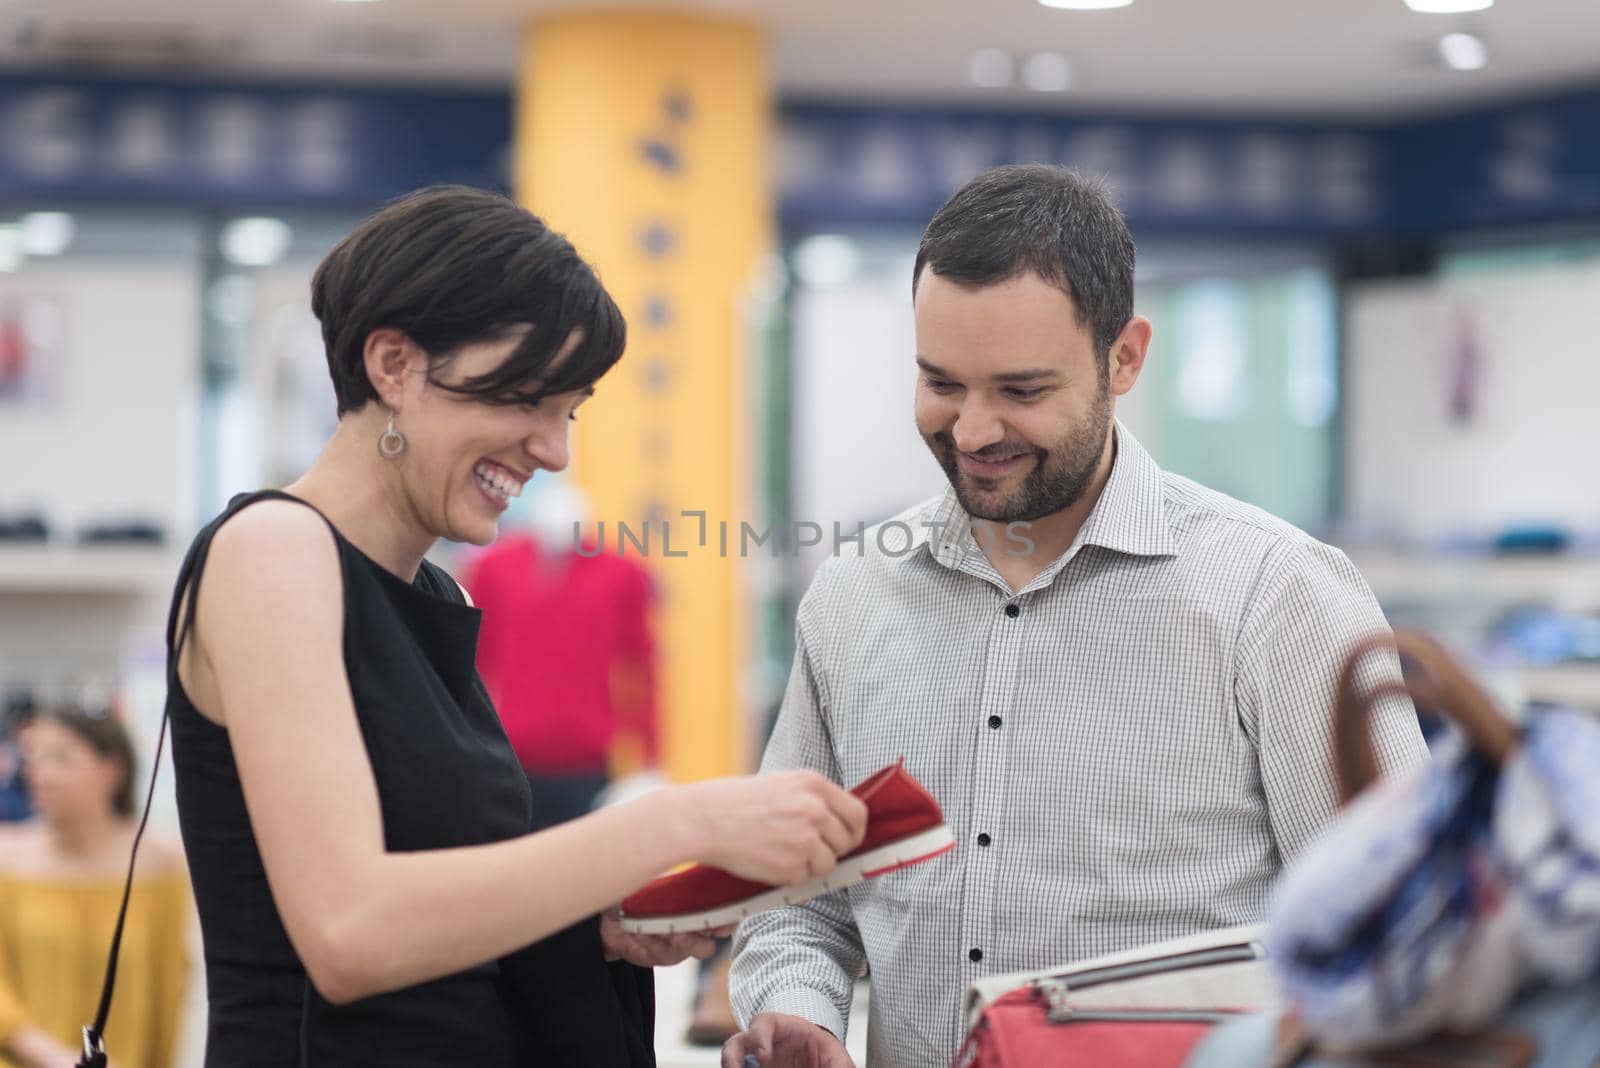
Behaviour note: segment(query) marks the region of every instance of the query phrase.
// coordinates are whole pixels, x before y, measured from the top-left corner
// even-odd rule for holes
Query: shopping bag
[[[1394,1048],[1440,1032],[1471,1033],[1491,1027],[1521,991],[1540,984],[1575,984],[1600,977],[1600,722],[1576,712],[1553,709],[1516,726],[1441,646],[1420,634],[1366,641],[1349,657],[1340,681],[1334,724],[1334,760],[1344,808],[1336,822],[1292,864],[1275,893],[1266,941],[1273,969],[1293,1010],[1287,1026],[1298,1033],[1284,1046],[1305,1057],[1314,1048],[1354,1051]],[[1374,703],[1399,689],[1458,724],[1463,736],[1448,741],[1428,766],[1403,778],[1378,784],[1366,716]],[[1390,646],[1391,639],[1420,672],[1409,680],[1363,693],[1356,681],[1361,659]]]
[[[1268,1000],[1271,990],[1270,977],[1264,966],[1260,927],[1248,926],[1208,932],[1040,972],[993,977],[969,986],[964,1003],[967,1037],[955,1064],[961,1068],[1014,1068],[1049,1065],[1112,1068],[1177,1068],[1212,1027]]]

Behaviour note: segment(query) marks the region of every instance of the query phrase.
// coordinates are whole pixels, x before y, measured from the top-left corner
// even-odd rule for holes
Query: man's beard
[[[1059,440],[1045,448],[1026,442],[1003,441],[972,454],[976,459],[993,461],[1031,452],[1035,462],[1017,488],[1000,493],[998,480],[972,475],[960,469],[956,445],[947,430],[923,438],[945,472],[963,509],[974,518],[1000,523],[1035,521],[1068,508],[1079,501],[1093,481],[1102,456],[1112,417],[1110,389],[1102,387],[1085,421],[1069,429]]]

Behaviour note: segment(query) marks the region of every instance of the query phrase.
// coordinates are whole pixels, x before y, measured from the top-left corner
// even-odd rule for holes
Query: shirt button
[[[988,726],[992,729],[998,730],[1002,725],[1002,718],[997,715],[992,715],[987,719]]]
[[[1010,603],[1005,606],[1004,612],[1006,616],[1013,619],[1019,616],[1020,612],[1019,606],[1014,603]]]
[[[991,836],[987,833],[979,833],[977,837],[977,842],[980,847],[988,847],[992,841]]]
[[[983,957],[983,951],[979,948],[974,948],[969,951],[969,960],[976,963],[981,961]]]

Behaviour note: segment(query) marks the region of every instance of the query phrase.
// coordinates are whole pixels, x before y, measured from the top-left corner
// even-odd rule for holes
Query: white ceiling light
[[[1404,0],[1407,7],[1414,11],[1430,14],[1457,14],[1485,10],[1493,5],[1494,0]]]
[[[1041,52],[1030,55],[1024,62],[1022,74],[1024,83],[1031,89],[1041,92],[1058,92],[1066,90],[1070,84],[1070,64],[1064,56],[1051,52]]]
[[[53,256],[62,254],[70,245],[75,234],[75,221],[72,215],[62,212],[32,212],[22,216],[18,223],[19,245],[22,252],[30,256]]]
[[[1447,34],[1440,38],[1438,46],[1439,54],[1446,66],[1453,70],[1466,71],[1482,69],[1487,64],[1487,47],[1482,39],[1470,33],[1456,32]]]
[[[1049,8],[1071,10],[1098,10],[1118,8],[1130,6],[1133,0],[1039,0],[1041,5]]]
[[[970,79],[977,85],[984,88],[1002,88],[1011,84],[1015,76],[1015,62],[1010,54],[998,48],[986,48],[975,52],[969,61],[968,71]]]
[[[222,231],[220,245],[223,256],[232,263],[242,266],[257,267],[269,266],[280,262],[288,250],[291,234],[289,226],[279,219],[267,217],[253,217],[233,220]]]

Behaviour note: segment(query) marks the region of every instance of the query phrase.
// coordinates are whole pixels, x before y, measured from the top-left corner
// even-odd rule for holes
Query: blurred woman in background
[[[0,1064],[39,1068],[71,1068],[79,1058],[80,1028],[93,1014],[116,921],[137,821],[133,789],[135,760],[128,733],[115,716],[52,708],[35,713],[21,732],[21,752],[35,819],[6,830],[0,840]],[[166,1068],[171,1062],[184,1001],[189,962],[186,947],[189,918],[188,880],[179,848],[147,832],[138,858],[119,964],[122,980],[108,1026],[117,1037],[116,1064],[121,1068]]]

